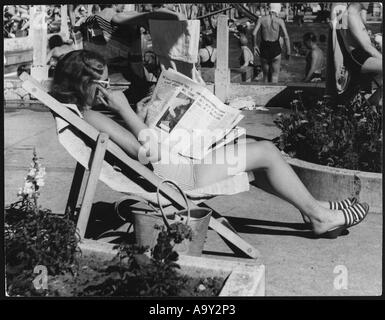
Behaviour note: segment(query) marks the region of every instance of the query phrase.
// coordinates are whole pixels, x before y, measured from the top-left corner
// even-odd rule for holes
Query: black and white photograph
[[[4,299],[32,298],[117,299],[131,300],[146,320],[158,315],[163,319],[238,316],[247,313],[235,302],[243,299],[360,298],[381,298],[383,294],[383,2],[187,3],[68,4],[49,3],[3,4],[4,90],[3,102],[4,154]],[[191,130],[181,134],[178,149],[169,149],[153,130],[171,132],[186,122]],[[213,139],[198,157],[175,150],[195,150],[193,144],[203,139],[200,129]]]
[[[171,133],[174,128],[180,121],[183,116],[189,109],[195,101],[190,97],[179,90],[176,95],[170,99],[168,103],[166,103],[166,109],[156,125],[159,128],[166,131],[167,133]]]

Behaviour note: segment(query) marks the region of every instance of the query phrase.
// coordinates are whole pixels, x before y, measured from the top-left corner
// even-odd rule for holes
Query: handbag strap
[[[158,211],[150,202],[143,198],[139,196],[133,195],[128,195],[130,196],[126,196],[115,202],[114,209],[115,212],[121,220],[125,221],[127,220],[123,218],[119,211],[119,205],[123,202],[128,200],[128,201],[132,200],[145,205],[149,207],[152,211],[156,212]]]
[[[163,183],[167,183],[171,184],[176,187],[176,188],[182,195],[186,203],[187,211],[187,215],[186,226],[189,222],[190,218],[190,209],[186,194],[183,191],[174,181],[170,180],[162,180],[157,187],[157,199],[159,208],[163,217],[164,222],[168,229],[170,228],[170,225],[163,210],[163,208],[160,202],[160,187]]]

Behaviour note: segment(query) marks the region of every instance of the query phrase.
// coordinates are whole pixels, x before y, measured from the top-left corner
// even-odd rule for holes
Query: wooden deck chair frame
[[[106,152],[108,152],[114,156],[130,169],[156,187],[163,181],[148,168],[137,161],[129,157],[117,144],[110,140],[107,134],[99,131],[79,117],[57,100],[47,93],[45,88],[36,80],[26,73],[22,73],[19,78],[23,81],[22,87],[28,92],[43,103],[52,111],[78,130],[95,143],[90,166],[90,172],[87,180],[77,225],[81,239],[84,238],[97,185],[102,165]],[[216,231],[219,235],[248,256],[252,258],[256,258],[260,257],[258,250],[249,244],[230,228],[220,222],[222,220],[211,217],[209,227]],[[77,163],[68,199],[66,211],[68,207],[72,213],[76,206],[85,172],[84,167]],[[186,205],[183,196],[173,188],[165,184],[161,184],[160,189],[161,194],[166,198],[178,209],[183,209]],[[197,208],[196,204],[189,200],[189,204],[190,208]]]

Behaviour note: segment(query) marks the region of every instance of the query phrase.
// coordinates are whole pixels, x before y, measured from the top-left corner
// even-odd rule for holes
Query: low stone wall
[[[192,277],[213,277],[215,276],[227,278],[227,279],[219,295],[232,297],[237,296],[265,296],[265,266],[255,260],[247,259],[229,260],[231,259],[222,259],[218,257],[213,257],[203,256],[199,257],[184,255],[180,254],[177,262],[181,268],[181,273],[186,274]],[[116,255],[117,251],[113,249],[114,244],[87,239],[83,239],[81,244],[79,245],[83,255],[89,257],[95,256],[107,261],[111,260]]]
[[[254,76],[254,68],[249,66],[248,67],[242,68],[231,68],[230,71],[230,83],[234,83],[249,82],[253,80]],[[203,79],[206,83],[214,83],[215,79],[215,68],[201,68],[200,71],[201,71],[201,75]]]
[[[382,201],[383,197],[382,190],[382,173],[375,173],[336,168],[319,165],[288,157],[286,159],[293,168],[307,188],[316,199],[323,200],[337,201],[349,197],[356,196],[362,202],[366,202],[369,204],[371,213],[382,213],[383,208]]]

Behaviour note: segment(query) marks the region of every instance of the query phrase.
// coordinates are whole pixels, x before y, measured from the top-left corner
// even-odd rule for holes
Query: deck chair
[[[108,135],[97,130],[82,119],[65,105],[53,98],[41,84],[26,73],[23,73],[20,77],[24,89],[47,106],[58,120],[67,124],[60,129],[61,134],[68,134],[87,145],[92,152],[82,149],[76,150],[76,143],[71,143],[80,159],[74,157],[78,162],[76,167],[66,208],[73,212],[76,206],[85,172],[85,168],[90,168],[77,225],[81,239],[84,237],[89,218],[97,183],[99,179],[118,192],[124,192],[128,189],[130,193],[151,197],[151,190],[155,190],[162,180],[148,168],[137,161],[129,157],[119,146],[109,139]],[[244,240],[227,225],[212,217],[208,226],[216,231],[219,235],[250,257],[255,258],[260,256],[258,251]],[[160,187],[162,205],[168,202],[178,209],[182,209],[186,205],[183,196],[174,189],[163,183]],[[235,180],[230,181],[231,185],[244,182],[245,179],[250,180],[245,172],[243,175],[235,176]],[[189,199],[189,208],[196,208],[197,204]]]
[[[347,18],[347,4],[338,4],[333,7],[329,32],[328,51],[327,83],[326,84],[328,94],[334,96],[338,101],[343,102],[352,97],[359,91],[363,90],[370,94],[372,88],[371,84],[374,79],[368,75],[364,75],[356,70],[352,70],[349,66],[352,65],[352,59],[349,53],[347,43],[346,41],[348,25]]]

